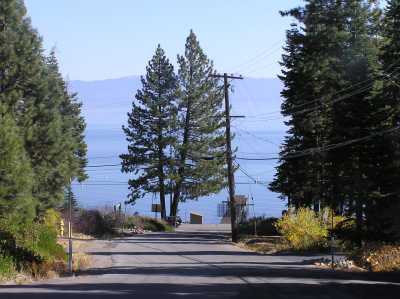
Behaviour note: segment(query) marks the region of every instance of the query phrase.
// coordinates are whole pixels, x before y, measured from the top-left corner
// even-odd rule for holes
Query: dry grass
[[[84,240],[91,240],[95,238],[82,234],[74,234],[73,237],[74,238],[73,243],[73,259],[72,257],[73,271],[78,272],[89,268],[92,262],[91,255],[86,254],[87,242]],[[58,243],[63,246],[66,251],[68,250],[68,239],[59,239]],[[66,264],[64,263],[59,272],[66,272]]]
[[[357,264],[362,267],[374,272],[387,272],[400,271],[400,245],[390,245],[374,244],[370,244],[365,246],[354,254],[353,257]]]
[[[244,239],[240,242],[238,244],[239,247],[260,253],[267,254],[272,254],[281,251],[285,249],[284,245],[282,242],[282,237],[272,236],[270,237],[247,238]]]

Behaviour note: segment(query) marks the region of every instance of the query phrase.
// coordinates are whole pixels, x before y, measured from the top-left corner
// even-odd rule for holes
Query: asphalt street
[[[12,285],[0,286],[0,298],[27,298],[32,299],[63,298],[143,298],[147,299],[188,298],[349,298],[399,298],[400,290],[400,279],[397,275],[362,273],[352,273],[318,269],[312,264],[320,256],[272,255],[262,255],[241,249],[231,244],[226,238],[223,231],[214,230],[210,232],[202,230],[186,228],[174,233],[153,233],[109,241],[91,240],[88,247],[94,261],[94,267],[74,277],[66,277],[33,283],[28,285]]]

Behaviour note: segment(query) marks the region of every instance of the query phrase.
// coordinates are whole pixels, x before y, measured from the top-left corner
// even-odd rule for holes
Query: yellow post
[[[64,237],[64,221],[65,220],[61,219],[60,224],[60,236],[63,237]]]

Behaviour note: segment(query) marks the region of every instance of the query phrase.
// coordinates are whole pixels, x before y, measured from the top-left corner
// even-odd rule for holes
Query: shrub
[[[52,209],[46,210],[46,212],[41,222],[33,223],[31,227],[31,234],[32,238],[30,244],[25,244],[25,246],[34,252],[38,256],[40,256],[43,261],[52,263],[58,260],[65,260],[66,256],[65,252],[62,246],[57,243],[58,228],[61,218],[60,214]]]
[[[64,250],[61,245],[57,244],[57,230],[53,227],[49,226],[45,224],[38,224],[36,228],[35,228],[37,236],[35,242],[31,245],[30,249],[37,255],[41,257],[44,261],[51,262],[58,260],[66,260],[66,254]]]
[[[331,226],[331,218],[330,216],[332,212],[330,209],[325,209],[318,213],[316,213],[312,210],[307,208],[301,208],[295,211],[290,210],[280,219],[276,222],[276,227],[279,233],[283,235],[290,248],[301,251],[306,250],[320,249],[327,246],[327,239]],[[342,222],[344,218],[340,216],[334,216],[334,221],[333,226],[335,227],[338,223]]]
[[[0,271],[7,273],[14,271],[14,273],[23,271],[28,272],[35,277],[39,276],[44,277],[52,270],[55,263],[64,261],[66,256],[63,248],[57,242],[57,233],[56,220],[58,213],[53,210],[47,212],[41,221],[29,223],[29,226],[21,227],[17,230],[10,226],[12,232],[3,230],[0,233],[0,250],[1,262],[4,265]]]
[[[143,218],[144,223],[143,228],[145,230],[156,232],[171,232],[174,230],[173,227],[168,224],[164,221],[156,219],[150,218],[144,217],[146,218]]]
[[[351,257],[360,266],[368,269],[374,272],[379,272],[400,271],[400,246],[396,245],[369,244],[360,249],[354,252]]]
[[[164,221],[148,217],[134,216],[127,216],[125,222],[125,226],[130,229],[137,228],[138,228],[149,231],[156,232],[171,232],[175,229],[173,227]]]
[[[2,280],[6,280],[12,278],[15,274],[16,271],[13,259],[12,258],[12,257],[0,252],[0,281]]]
[[[99,237],[110,236],[115,234],[116,222],[112,214],[110,213],[102,213],[97,210],[82,210],[84,209],[78,211],[78,212],[74,219],[73,231],[88,235]]]
[[[276,228],[275,224],[278,219],[273,217],[268,218],[264,217],[254,217],[256,218],[251,218],[248,220],[239,224],[239,232],[242,234],[251,235],[249,234],[254,234],[254,231],[255,221],[256,223],[257,234],[263,236],[273,236],[278,235],[278,232]]]

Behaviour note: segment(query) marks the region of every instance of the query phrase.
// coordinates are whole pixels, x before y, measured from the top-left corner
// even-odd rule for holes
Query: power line
[[[279,157],[263,158],[256,158],[240,157],[236,157],[235,159],[239,160],[250,161],[266,161],[273,160],[277,160],[281,159]]]
[[[373,77],[351,85],[340,90],[317,98],[306,102],[306,103],[299,104],[291,107],[286,113],[300,114],[312,111],[319,108],[314,107],[306,109],[299,111],[295,111],[298,109],[321,101],[328,97],[332,97],[338,95],[355,87],[359,86],[363,84],[368,84],[348,93],[343,95],[335,100],[326,101],[325,103],[335,103],[341,101],[359,93],[354,94],[354,92],[359,92],[357,91],[363,92],[373,87],[373,82],[376,78],[381,76],[385,73],[390,71],[397,66],[400,61],[400,59],[398,59],[379,74]],[[268,113],[256,115],[254,116],[273,115],[277,114],[282,112],[280,111],[273,111]],[[392,72],[387,74],[383,76],[390,76],[394,75],[398,71],[397,69]],[[247,117],[252,117],[251,115]]]
[[[251,74],[259,70],[265,69],[266,68],[275,64],[279,64],[279,61],[275,61],[277,62],[271,62],[267,64],[266,65],[253,67],[252,69],[245,71],[247,74]],[[249,77],[248,75],[247,77]]]
[[[240,72],[244,69],[248,67],[253,65],[258,62],[258,60],[262,58],[266,58],[266,56],[270,55],[276,51],[276,47],[281,45],[284,42],[282,41],[278,41],[274,43],[273,44],[270,48],[268,48],[264,49],[264,50],[255,56],[240,64],[233,68],[234,72]]]
[[[119,155],[111,155],[109,156],[100,156],[88,157],[89,161],[91,159],[104,159],[115,158],[119,158]]]
[[[127,186],[128,184],[128,182],[124,183],[73,183],[72,186]],[[235,182],[236,185],[260,185],[260,183],[250,182]]]
[[[359,85],[365,82],[375,80],[372,78],[361,82],[360,82],[333,94],[310,101],[302,104],[296,105],[285,111],[285,114],[291,114],[291,116],[299,115],[312,112],[319,110],[322,105],[327,104],[334,104],[345,100],[359,94],[367,91],[373,88],[373,82],[369,83],[368,84],[341,96],[335,99],[332,99],[328,101],[319,103],[319,106],[315,107],[307,108],[302,110],[296,111],[296,109],[304,107],[308,105],[314,104],[322,100],[326,97],[331,96],[335,94],[339,94],[346,90]],[[281,112],[279,111],[275,111],[267,114],[263,114],[252,116],[247,117],[253,117],[257,118],[258,116],[267,115],[273,115]],[[281,118],[274,118],[270,119],[266,118],[265,121],[272,120],[278,120]],[[261,122],[264,119],[260,119]]]
[[[236,129],[242,132],[247,134],[248,135],[253,137],[254,138],[273,145],[279,146],[280,145],[266,138],[260,137],[254,134],[249,131],[245,130],[241,128],[236,127],[238,126],[232,126]]]
[[[289,111],[288,113],[292,113],[290,111],[296,110],[297,109],[303,107],[319,102],[328,97],[332,97],[338,95],[355,87],[363,84],[367,84],[368,87],[369,86],[373,84],[373,79],[374,81],[377,77],[381,77],[384,73],[389,72],[393,69],[397,67],[400,62],[400,58],[390,65],[384,70],[380,74],[376,75],[371,78],[362,81],[351,85],[347,87],[333,93],[328,94],[309,101],[305,103],[293,106]],[[397,72],[397,68],[394,71],[388,74],[387,75],[391,76]],[[280,112],[278,111],[273,111],[275,112],[271,112],[271,113]],[[360,88],[361,89],[365,87],[367,86]]]
[[[257,180],[257,179],[250,175],[247,171],[243,169],[239,163],[235,161],[235,163],[240,171],[247,177],[254,182],[254,184],[262,185],[264,186],[268,186],[268,184],[266,183],[262,183]]]
[[[261,158],[255,158],[237,157],[236,160],[259,161],[280,160],[285,160],[297,158],[315,154],[317,153],[324,152],[343,147],[368,140],[381,135],[388,134],[392,133],[400,129],[400,127],[397,127],[386,130],[380,131],[364,137],[353,139],[339,143],[327,145],[328,146],[310,148],[305,150],[291,153],[284,156],[279,157]]]
[[[121,166],[121,163],[117,164],[110,164],[94,165],[89,165],[85,167],[87,168],[95,168],[110,167]]]

